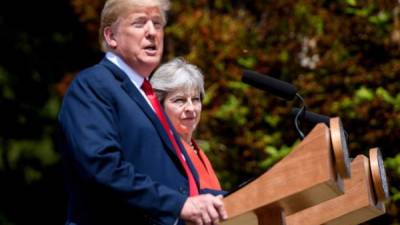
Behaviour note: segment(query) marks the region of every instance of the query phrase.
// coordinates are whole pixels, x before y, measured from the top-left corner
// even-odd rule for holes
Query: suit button
[[[179,187],[179,192],[186,195],[187,193],[188,195],[188,192],[187,188],[183,187]]]

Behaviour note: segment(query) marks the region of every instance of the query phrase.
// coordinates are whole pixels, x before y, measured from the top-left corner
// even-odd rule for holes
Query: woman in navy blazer
[[[227,193],[221,190],[221,186],[217,176],[207,156],[197,144],[194,138],[194,134],[200,120],[202,109],[202,101],[205,95],[204,86],[204,76],[198,67],[189,63],[184,58],[175,58],[170,61],[160,66],[153,74],[151,78],[151,83],[157,95],[158,99],[175,128],[180,137],[182,143],[198,174],[200,189],[207,189],[211,192],[222,194],[222,195]]]
[[[166,20],[165,14],[170,2],[163,0],[108,0],[105,4],[101,17],[100,37],[106,52],[105,58],[99,63],[80,72],[76,77],[65,95],[59,114],[59,121],[63,144],[62,156],[65,167],[65,172],[68,195],[68,212],[66,224],[73,225],[83,225],[158,224],[182,224],[186,221],[196,224],[216,224],[227,217],[221,198],[206,194],[195,196],[188,196],[188,179],[164,128],[140,87],[144,81],[159,64],[163,50],[163,31]],[[182,151],[189,167],[198,184],[198,176],[188,156]],[[183,148],[169,120],[168,121],[180,148]]]

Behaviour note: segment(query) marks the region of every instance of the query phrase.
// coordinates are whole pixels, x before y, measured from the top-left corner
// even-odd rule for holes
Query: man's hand
[[[197,225],[217,225],[221,221],[227,219],[227,214],[223,205],[222,196],[214,196],[210,194],[206,194],[202,195],[194,196],[188,198],[183,207],[181,211],[180,217],[187,222]]]

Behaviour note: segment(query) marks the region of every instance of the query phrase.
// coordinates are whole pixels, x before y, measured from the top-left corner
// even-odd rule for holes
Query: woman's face
[[[200,91],[191,89],[193,90],[178,90],[168,93],[164,101],[164,108],[166,113],[170,119],[178,133],[184,138],[191,138],[193,131],[195,130],[200,118],[202,106],[200,95]]]

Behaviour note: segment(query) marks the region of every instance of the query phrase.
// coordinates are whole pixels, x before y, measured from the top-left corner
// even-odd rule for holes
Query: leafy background
[[[195,135],[213,163],[225,189],[230,190],[242,182],[262,173],[287,154],[299,141],[290,112],[293,106],[300,106],[298,101],[286,102],[268,93],[249,87],[240,81],[243,69],[250,69],[294,84],[304,98],[310,111],[333,117],[340,117],[349,136],[350,155],[367,154],[371,147],[380,147],[384,157],[386,170],[389,176],[391,200],[387,205],[387,213],[364,224],[400,224],[400,154],[398,150],[400,133],[400,2],[392,0],[283,0],[279,1],[173,0],[166,32],[164,62],[178,55],[199,66],[205,75],[207,93],[201,123]],[[77,71],[99,61],[102,57],[97,41],[98,15],[104,0],[43,0],[22,2],[10,1],[0,8],[1,45],[0,64],[0,196],[0,224],[6,225],[33,224],[63,224],[65,219],[66,195],[63,185],[62,170],[57,144],[56,118],[63,94]],[[302,124],[302,130],[307,133],[313,126],[309,124]]]

